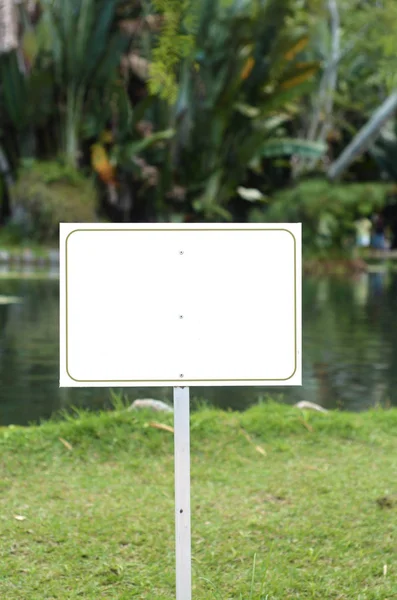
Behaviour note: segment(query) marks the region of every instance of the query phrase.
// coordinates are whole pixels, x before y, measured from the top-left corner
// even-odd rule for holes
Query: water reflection
[[[393,318],[397,311],[397,275],[384,272],[370,272],[349,280],[321,279],[307,278],[303,283],[303,386],[299,388],[217,388],[191,388],[192,399],[204,399],[213,404],[225,408],[242,409],[268,393],[283,397],[284,402],[293,403],[300,400],[316,402],[328,408],[339,407],[351,410],[361,410],[378,403],[397,404],[397,321]],[[17,423],[23,424],[49,417],[53,412],[75,405],[97,408],[109,405],[109,390],[100,388],[90,389],[67,389],[58,387],[58,346],[59,296],[56,271],[52,271],[49,277],[27,277],[27,271],[5,277],[4,272],[0,277],[0,295],[23,297],[22,304],[0,304],[0,424]],[[168,388],[130,388],[127,392],[130,399],[150,397],[171,401],[172,391]]]

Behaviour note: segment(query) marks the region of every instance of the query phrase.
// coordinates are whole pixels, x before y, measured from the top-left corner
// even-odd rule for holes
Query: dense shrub
[[[21,169],[16,182],[12,190],[12,196],[14,208],[14,215],[12,225],[20,228],[23,235],[39,242],[52,242],[58,240],[59,222],[92,222],[96,220],[95,210],[97,201],[95,188],[92,181],[71,167],[55,162],[35,162]]]
[[[324,179],[318,178],[305,180],[292,187],[274,194],[265,210],[260,212],[256,208],[252,211],[250,221],[281,222],[301,222],[303,227],[302,236],[304,248],[308,250],[336,249],[345,248],[354,242],[355,236],[355,230],[354,221],[362,216],[368,216],[384,207],[390,185],[382,183],[349,183],[333,184]]]

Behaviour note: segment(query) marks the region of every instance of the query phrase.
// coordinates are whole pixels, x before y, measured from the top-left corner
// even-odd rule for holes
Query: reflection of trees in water
[[[353,296],[354,306],[360,309],[364,309],[368,301],[369,293],[369,274],[364,272],[365,273],[360,273],[353,277],[354,284],[353,287]]]
[[[373,278],[371,273],[358,281],[350,280],[333,281],[321,287],[322,282],[313,282],[312,286],[317,287],[317,297],[312,293],[313,304],[310,312],[304,313],[303,327],[307,342],[304,353],[304,360],[316,381],[317,401],[325,406],[333,406],[338,403],[347,408],[364,408],[392,397],[393,390],[397,381],[397,370],[390,371],[392,353],[396,354],[396,336],[389,337],[393,311],[397,302],[397,295],[391,296],[391,303],[387,301],[387,279],[377,276]],[[360,291],[355,288],[358,282]]]
[[[24,423],[26,418],[36,419],[38,404],[43,416],[49,416],[52,406],[47,403],[51,395],[55,403],[57,399],[57,380],[50,376],[50,370],[56,372],[58,363],[58,324],[59,320],[58,303],[58,282],[37,280],[1,280],[0,284],[2,293],[22,297],[22,303],[9,305],[2,307],[7,309],[2,315],[0,330],[0,346],[1,350],[0,371],[1,390],[0,395],[3,417],[10,413],[16,417],[11,420],[18,422],[20,418]]]
[[[0,280],[0,294],[20,296],[24,299],[21,304],[0,306],[0,320],[0,423],[22,423],[48,417],[54,412],[75,405],[98,409],[109,404],[109,390],[105,388],[75,388],[71,389],[59,388],[59,282],[55,280]]]
[[[397,275],[376,277],[371,273],[352,280],[305,279],[303,289],[303,387],[204,387],[191,389],[191,398],[205,398],[209,403],[225,408],[242,409],[257,401],[260,396],[283,394],[284,400],[291,403],[306,399],[333,408],[338,402],[343,408],[358,409],[389,399],[397,405],[397,342],[397,321],[392,317],[397,311]],[[24,422],[51,415],[52,411],[75,405],[97,408],[109,404],[109,390],[105,388],[59,389],[59,307],[58,281],[0,280],[0,294],[23,296],[23,304],[0,305],[0,422]],[[172,388],[129,388],[124,391],[131,401],[139,397],[155,397],[168,402],[172,401]]]
[[[386,289],[384,299],[386,310],[382,316],[384,331],[384,343],[389,347],[389,362],[386,377],[390,383],[387,394],[387,398],[392,404],[397,405],[397,317],[397,273],[394,273],[390,278],[389,284]]]
[[[303,324],[303,387],[235,388],[198,389],[199,395],[207,398],[213,403],[224,407],[241,408],[255,402],[264,391],[273,395],[283,394],[285,401],[292,403],[301,400],[309,400],[330,408],[337,406],[347,409],[364,409],[377,403],[391,402],[397,405],[397,342],[397,320],[393,320],[393,314],[397,313],[397,274],[389,277],[383,274],[366,273],[351,279],[308,278],[304,281],[302,302]]]

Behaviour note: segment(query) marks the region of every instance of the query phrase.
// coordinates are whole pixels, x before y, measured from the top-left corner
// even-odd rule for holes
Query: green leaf
[[[280,128],[280,126],[287,122],[291,120],[291,116],[286,114],[277,115],[265,118],[256,122],[255,125],[257,129],[267,133],[269,133]]]
[[[175,134],[175,129],[169,129],[167,130],[158,132],[151,135],[141,140],[135,142],[131,142],[122,147],[121,151],[122,155],[129,159],[157,143],[161,141],[165,141],[171,139]]]
[[[206,216],[212,218],[213,216],[217,216],[220,217],[229,222],[231,222],[233,219],[232,213],[228,210],[222,206],[218,204],[216,204],[212,206],[211,205],[211,209],[206,211]]]
[[[317,158],[321,158],[327,150],[327,145],[323,143],[306,141],[297,139],[281,138],[276,138],[267,141],[263,145],[260,152],[261,155],[267,157],[273,157],[289,155],[297,155],[302,157]]]
[[[153,95],[149,95],[138,103],[132,110],[132,127],[134,127],[139,121],[143,119],[147,110],[154,104],[155,98]]]
[[[247,104],[243,103],[235,103],[234,106],[235,110],[240,113],[250,118],[255,118],[259,116],[261,112],[259,108],[251,106]]]
[[[15,52],[0,55],[0,74],[1,88],[5,110],[8,117],[16,129],[22,129],[26,123],[26,83],[24,75],[20,71],[18,64],[17,56]]]
[[[200,200],[204,207],[208,208],[210,206],[215,204],[216,202],[221,183],[222,171],[218,170],[210,176],[208,180],[206,185],[205,190]]]

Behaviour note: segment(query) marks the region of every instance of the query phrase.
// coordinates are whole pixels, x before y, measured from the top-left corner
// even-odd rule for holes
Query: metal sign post
[[[173,224],[102,224],[60,224],[60,387],[172,387],[174,400],[176,581],[176,600],[192,600],[191,554],[189,386],[285,386],[302,384],[301,346],[301,224]],[[174,284],[183,280],[183,286]]]
[[[190,498],[190,404],[188,387],[173,387],[174,405],[174,442],[175,496],[175,521],[176,543],[176,600],[191,600],[191,521]]]

